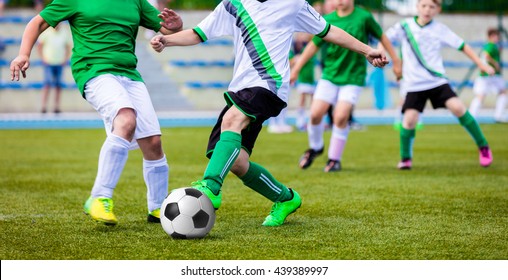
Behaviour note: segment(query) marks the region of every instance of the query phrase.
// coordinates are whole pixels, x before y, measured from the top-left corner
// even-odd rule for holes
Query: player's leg
[[[323,118],[332,104],[336,104],[339,87],[329,81],[321,79],[318,83],[311,103],[309,124],[307,128],[309,147],[300,158],[299,163],[300,168],[305,169],[311,165],[316,157],[322,154],[324,150],[324,141],[323,137],[324,129],[324,125]]]
[[[85,205],[85,213],[90,214],[93,219],[104,223],[113,225],[117,223],[117,219],[113,212],[113,203],[112,199],[113,193],[124,167],[128,157],[128,153],[135,130],[136,126],[136,114],[127,92],[117,77],[109,74],[102,75],[91,80],[85,85],[85,95],[88,102],[96,109],[103,119],[107,133],[107,137],[100,151],[97,174],[90,198]]]
[[[299,196],[295,191],[288,188],[280,182],[264,167],[256,163],[249,161],[249,153],[251,152],[260,130],[254,129],[250,130],[244,134],[243,143],[245,144],[231,169],[232,173],[239,177],[245,185],[267,198],[273,202],[272,210],[263,223],[264,226],[279,226],[283,224],[288,215],[296,211],[301,206],[301,200]]]
[[[334,118],[331,138],[330,139],[330,145],[328,151],[328,160],[324,170],[326,172],[341,171],[341,162],[342,156],[348,137],[350,129],[350,120],[354,106],[357,102],[362,89],[362,87],[358,86],[348,85],[340,88],[337,102],[334,111]]]
[[[507,122],[505,118],[504,120],[504,113],[506,106],[508,102],[508,95],[505,91],[498,94],[496,101],[494,118],[496,122]]]
[[[475,95],[469,107],[469,111],[472,116],[476,118],[478,115],[480,109],[481,109],[485,96],[489,89],[489,85],[487,81],[487,77],[477,77],[474,82],[473,91]]]
[[[445,106],[458,118],[460,123],[472,137],[479,149],[479,161],[481,166],[487,167],[492,163],[493,157],[487,141],[478,123],[474,117],[469,113],[464,105],[457,96],[449,98],[445,103]]]
[[[499,93],[496,100],[495,111],[494,118],[496,122],[504,122],[508,121],[504,118],[504,112],[508,102],[508,94],[505,86],[505,82],[501,76],[496,76],[495,79],[495,83],[497,90]]]
[[[145,84],[141,82],[125,79],[124,83],[128,84],[130,98],[136,109],[136,130],[134,136],[143,154],[143,176],[147,190],[147,204],[148,210],[147,221],[156,223],[160,222],[160,208],[163,201],[168,194],[169,167],[161,143],[161,132],[159,122]]]
[[[203,179],[192,183],[193,187],[205,193],[211,200],[216,210],[221,206],[221,188],[225,178],[239,155],[242,145],[242,130],[247,127],[250,122],[250,118],[243,113],[235,105],[224,109],[219,117],[218,121],[211,134],[209,142],[207,155],[210,159],[204,173]]]
[[[400,140],[400,156],[401,160],[397,166],[400,170],[408,170],[412,168],[413,146],[416,133],[415,129],[420,115],[423,111],[427,98],[426,92],[408,92],[405,99],[402,109],[403,116],[402,123],[399,134]]]
[[[52,76],[51,69],[49,65],[45,65],[43,66],[44,72],[44,83],[42,91],[41,106],[41,113],[46,113],[47,111],[47,105],[48,101],[49,93],[52,83]]]

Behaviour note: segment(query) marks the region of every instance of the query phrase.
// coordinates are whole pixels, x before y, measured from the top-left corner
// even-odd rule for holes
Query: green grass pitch
[[[309,170],[299,170],[296,163],[307,144],[306,133],[275,135],[262,131],[251,159],[268,168],[278,180],[295,189],[302,195],[303,205],[281,228],[267,228],[260,226],[271,207],[270,202],[243,185],[230,173],[223,188],[223,205],[218,212],[215,226],[207,237],[197,240],[174,240],[165,233],[159,224],[146,224],[146,190],[142,177],[141,152],[132,151],[114,196],[118,224],[115,228],[98,225],[82,213],[82,206],[88,196],[95,177],[98,154],[105,136],[103,129],[79,130],[0,130],[0,226],[0,259],[224,259],[229,260],[262,259],[508,259],[508,125],[481,125],[494,152],[494,164],[488,168],[479,167],[477,151],[471,137],[458,125],[428,125],[416,134],[413,171],[399,171],[395,168],[399,152],[398,133],[388,126],[369,126],[365,132],[352,131],[343,159],[343,171],[332,174],[322,173],[327,156],[320,156]],[[163,143],[170,165],[170,189],[186,186],[201,176],[207,163],[204,154],[210,128],[169,128],[163,130]]]

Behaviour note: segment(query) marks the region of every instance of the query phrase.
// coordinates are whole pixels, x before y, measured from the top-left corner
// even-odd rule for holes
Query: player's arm
[[[158,35],[152,38],[150,43],[152,47],[155,51],[160,52],[166,47],[173,46],[187,46],[194,45],[198,44],[202,42],[199,36],[191,29],[188,29],[174,34],[168,35]]]
[[[298,78],[298,76],[303,66],[318,52],[319,48],[313,41],[310,41],[305,48],[302,54],[298,56],[298,58],[294,64],[290,71],[290,84],[294,84]]]
[[[482,62],[481,60],[476,54],[473,50],[468,44],[464,44],[462,51],[478,66],[480,70],[490,75],[494,75],[495,71],[493,67]]]
[[[18,56],[11,62],[10,67],[11,77],[11,81],[19,81],[19,76],[20,70],[24,78],[26,78],[26,71],[29,67],[30,64],[29,61],[32,49],[41,33],[47,29],[49,25],[40,15],[36,15],[27,25],[24,31]]]
[[[384,32],[380,39],[380,42],[378,46],[379,49],[384,49],[389,55],[392,60],[393,65],[392,69],[397,80],[400,80],[402,77],[402,64],[401,60],[398,56],[391,42]]]
[[[162,34],[167,35],[176,33],[182,31],[183,23],[183,22],[179,14],[178,14],[172,10],[167,8],[163,8],[165,9],[157,16],[163,21],[159,24],[161,24],[161,29],[159,30]]]
[[[388,61],[382,50],[375,49],[363,43],[352,36],[343,30],[332,25],[327,35],[323,39],[327,41],[361,54],[365,56],[369,63],[376,67],[384,67],[388,62]]]
[[[488,52],[484,51],[484,54],[487,62],[491,65],[493,65],[496,71],[500,71],[501,69],[501,68],[498,62],[493,58],[492,57]]]

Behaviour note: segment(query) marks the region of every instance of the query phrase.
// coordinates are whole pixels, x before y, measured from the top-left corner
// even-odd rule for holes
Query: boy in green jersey
[[[480,71],[480,75],[475,79],[473,90],[475,93],[475,97],[471,102],[469,110],[472,116],[476,117],[481,107],[486,95],[490,93],[498,94],[495,107],[494,118],[496,122],[506,122],[506,119],[503,118],[504,110],[506,106],[508,97],[507,96],[505,82],[502,77],[501,68],[500,52],[497,44],[499,43],[500,35],[499,30],[495,28],[489,28],[487,32],[488,42],[483,47],[481,57],[484,63],[487,63],[494,68],[496,72],[494,76],[489,76],[486,72]]]
[[[180,16],[173,12],[161,16],[162,24],[159,18],[159,11],[145,0],[85,0],[54,0],[28,23],[24,32],[19,54],[10,64],[11,80],[19,81],[20,71],[24,78],[30,65],[30,53],[40,34],[49,27],[56,27],[61,21],[68,20],[70,25],[74,44],[71,60],[72,73],[82,95],[102,117],[107,133],[107,137],[100,151],[97,176],[89,198],[84,206],[84,212],[97,221],[109,225],[117,225],[117,219],[113,211],[113,191],[116,186],[127,159],[129,149],[139,147],[143,154],[143,175],[147,186],[148,222],[160,222],[160,207],[168,191],[168,178],[169,168],[162,148],[160,127],[146,87],[136,67],[135,43],[139,26],[169,34],[182,30],[182,22]]]
[[[328,161],[324,168],[324,172],[332,172],[341,170],[341,159],[350,129],[349,119],[354,106],[365,83],[367,68],[365,58],[350,50],[329,44],[327,48],[325,57],[323,61],[323,73],[321,78],[318,82],[311,106],[310,123],[307,128],[308,133],[309,147],[300,159],[299,166],[303,169],[310,167],[315,157],[323,153],[324,149],[323,133],[324,127],[322,120],[330,106],[334,106],[332,134],[328,151]],[[330,23],[344,30],[360,41],[367,43],[369,35],[378,39],[388,52],[393,61],[393,71],[398,78],[401,72],[400,61],[387,37],[383,33],[381,28],[370,12],[354,5],[354,0],[337,0],[337,10],[323,17]],[[314,37],[292,69],[291,74],[291,83],[295,82],[304,64],[315,54],[324,43],[322,39]]]

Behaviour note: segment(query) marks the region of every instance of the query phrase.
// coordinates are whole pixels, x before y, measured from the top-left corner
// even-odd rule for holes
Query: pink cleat
[[[488,146],[484,146],[479,148],[479,161],[481,166],[486,167],[490,166],[493,160],[492,152]]]
[[[405,159],[403,160],[402,160],[398,163],[397,168],[400,170],[410,170],[412,166],[412,160],[410,159]]]

